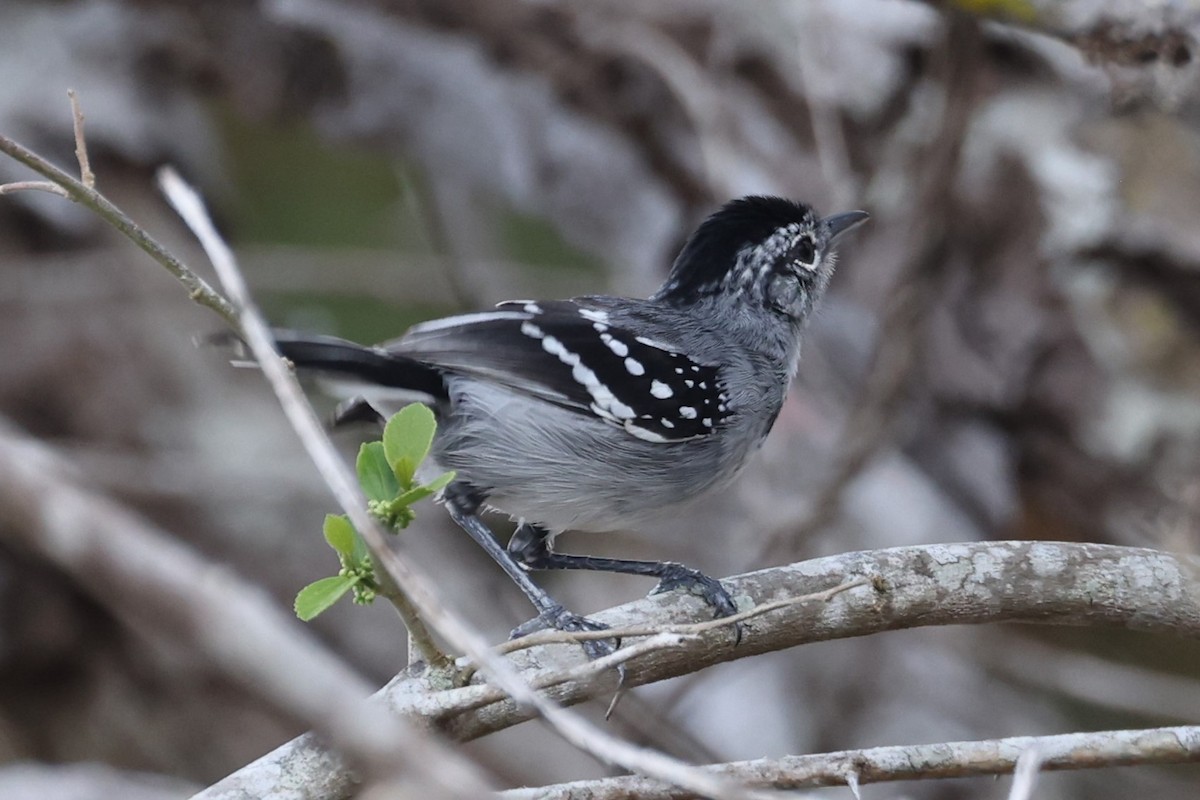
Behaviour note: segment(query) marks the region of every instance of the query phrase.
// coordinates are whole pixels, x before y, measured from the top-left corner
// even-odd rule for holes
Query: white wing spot
[[[603,333],[608,330],[608,326],[601,322],[593,322],[593,328],[599,333]]]
[[[671,421],[665,418],[660,419],[660,424],[664,427],[672,430],[675,426]]]
[[[631,420],[624,423],[625,430],[637,438],[654,443],[665,443],[669,440],[658,433],[638,426]]]
[[[711,418],[705,418],[700,421],[702,425],[707,428],[711,428],[713,424]]]
[[[634,337],[638,342],[647,346],[662,350],[669,352],[673,355],[679,355],[674,353],[671,347],[653,339],[641,336]]]
[[[650,391],[653,396],[659,399],[666,399],[672,397],[674,393],[672,389],[668,385],[657,380],[653,380],[652,382]]]
[[[686,406],[681,406],[679,410],[679,415],[685,419],[696,419],[698,415],[697,411],[694,407]]]
[[[523,310],[529,313],[536,314],[540,314],[542,310],[539,305],[535,302],[530,301],[524,304]]]
[[[640,376],[645,374],[645,368],[640,362],[635,359],[629,357],[625,359],[624,363],[627,370],[631,375]]]
[[[609,322],[609,317],[608,312],[584,308],[580,308],[578,312],[581,316],[596,323],[605,323]]]
[[[695,382],[689,379],[685,379],[684,383],[686,387],[690,389],[695,386]]]
[[[707,390],[708,386],[707,387],[707,383],[703,381],[699,383],[699,388],[703,390]]]
[[[520,326],[521,333],[532,338],[541,339],[544,335],[544,331],[538,326],[531,322],[526,321]]]
[[[628,355],[629,349],[626,344],[616,339],[610,334],[606,333],[602,333],[601,340],[613,353],[619,357],[624,357]]]
[[[608,388],[599,380],[594,371],[582,364],[579,355],[571,352],[554,336],[543,336],[541,345],[546,352],[559,358],[562,363],[572,367],[572,377],[586,389],[593,398],[592,409],[598,416],[617,422],[626,422],[635,416],[634,409],[616,398]]]

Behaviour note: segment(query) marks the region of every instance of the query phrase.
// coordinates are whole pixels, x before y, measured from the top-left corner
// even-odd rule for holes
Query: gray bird
[[[642,528],[665,512],[730,481],[762,443],[776,419],[797,368],[804,324],[823,294],[835,267],[834,241],[869,217],[862,210],[821,218],[808,206],[781,198],[752,196],[732,201],[704,221],[679,254],[664,285],[648,300],[597,295],[550,301],[508,301],[491,310],[420,323],[399,338],[370,348],[335,338],[277,332],[277,350],[299,368],[324,372],[355,398],[344,407],[343,418],[386,417],[414,399],[431,405],[439,422],[429,469],[458,473],[441,497],[452,518],[495,559],[535,605],[539,617],[516,630],[520,633],[547,626],[567,631],[603,627],[564,609],[528,577],[532,570],[581,569],[630,573],[660,578],[655,592],[681,587],[703,596],[719,617],[735,613],[733,600],[718,581],[678,563],[624,560],[564,554],[551,549],[555,535],[566,530],[599,532]],[[485,508],[507,513],[521,523],[505,549],[477,515]],[[592,644],[591,655],[607,651]]]

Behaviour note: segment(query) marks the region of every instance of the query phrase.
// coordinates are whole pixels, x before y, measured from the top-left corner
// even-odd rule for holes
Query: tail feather
[[[432,366],[408,357],[361,345],[334,337],[299,334],[277,329],[274,333],[278,352],[299,368],[355,378],[362,383],[425,394],[437,400],[448,400],[448,394],[442,374]]]

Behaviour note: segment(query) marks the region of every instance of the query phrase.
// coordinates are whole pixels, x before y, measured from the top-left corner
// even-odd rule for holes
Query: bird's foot
[[[671,563],[663,574],[657,586],[651,591],[651,595],[658,594],[677,589],[682,589],[701,598],[714,609],[714,618],[728,617],[737,613],[736,604],[729,593],[719,581],[681,564]],[[742,635],[741,623],[735,623],[735,645],[741,642]]]
[[[532,619],[514,629],[510,634],[510,638],[516,639],[544,629],[558,630],[568,633],[586,631],[601,631],[609,629],[609,626],[568,611],[562,605],[556,604]],[[620,645],[620,639],[589,639],[578,642],[591,661],[613,653]]]

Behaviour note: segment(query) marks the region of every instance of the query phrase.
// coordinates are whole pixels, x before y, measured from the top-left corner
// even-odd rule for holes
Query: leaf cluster
[[[418,470],[429,454],[436,429],[436,421],[431,409],[421,404],[412,404],[400,410],[387,421],[381,440],[363,443],[355,463],[359,483],[368,499],[368,509],[389,532],[396,533],[405,528],[415,519],[412,505],[441,491],[454,479],[456,473],[446,472],[425,483],[419,481]],[[316,581],[304,587],[295,598],[295,612],[300,619],[307,621],[322,613],[348,592],[353,591],[354,603],[367,604],[374,600],[379,589],[373,560],[360,534],[345,515],[326,515],[323,528],[325,540],[338,556],[340,568],[337,574]]]

